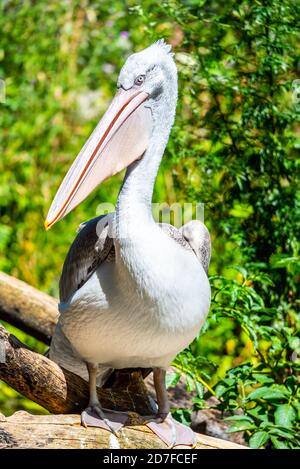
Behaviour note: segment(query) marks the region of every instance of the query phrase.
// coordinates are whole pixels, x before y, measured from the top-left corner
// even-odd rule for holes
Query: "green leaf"
[[[203,399],[204,395],[204,387],[201,382],[196,381],[195,383],[196,389],[197,394],[200,399]]]
[[[270,438],[273,444],[276,449],[289,449],[289,446],[285,444],[282,440],[281,442],[277,437],[271,435]]]
[[[247,400],[255,400],[259,399],[270,400],[274,400],[285,399],[289,393],[282,390],[270,387],[271,388],[264,386],[252,392],[247,396]]]
[[[268,414],[266,410],[263,406],[257,405],[255,408],[247,410],[247,413],[253,416],[254,418],[259,420],[263,422],[268,422]]]
[[[296,350],[299,348],[300,348],[300,338],[298,337],[289,337],[288,339],[289,345],[291,349]]]
[[[270,435],[271,434],[278,435],[278,436],[291,440],[295,439],[294,438],[294,432],[287,429],[274,427],[269,430]]]
[[[270,401],[275,400],[286,399],[288,394],[287,392],[282,391],[275,389],[270,389],[268,393],[265,393],[264,398],[265,400],[269,400]]]
[[[275,436],[271,435],[270,437],[272,442],[274,446],[274,448],[279,449],[289,449],[289,446],[285,443]]]
[[[239,272],[240,272],[244,279],[246,279],[248,274],[247,270],[244,268],[240,266],[235,265],[231,267],[233,268],[233,269]]]
[[[172,415],[175,419],[176,420],[185,425],[189,426],[191,423],[191,413],[192,413],[191,409],[174,409],[174,412],[172,409]]]
[[[276,268],[274,269],[279,268],[287,267],[292,263],[299,263],[300,259],[299,257],[295,257],[277,254],[275,255],[273,255],[270,260],[271,267]]]
[[[293,405],[298,415],[297,416],[297,417],[300,422],[300,403],[299,401],[295,401],[294,400]]]
[[[259,373],[255,373],[254,376],[257,381],[261,384],[269,384],[274,382],[274,379],[268,375]]]
[[[234,415],[224,419],[224,420],[229,422],[233,422],[229,429],[225,431],[229,433],[248,430],[252,429],[256,429],[255,424],[252,418],[245,415]]]
[[[189,375],[188,374],[185,376],[186,382],[186,387],[188,392],[191,392],[195,390],[195,382],[193,378]]]
[[[231,387],[225,386],[222,384],[218,384],[215,390],[216,399],[217,397],[218,399],[223,396],[223,394],[227,392],[230,388]]]
[[[263,398],[266,393],[269,392],[269,387],[267,387],[263,386],[253,391],[247,395],[247,400],[254,400],[258,399]]]
[[[236,422],[232,425],[226,430],[226,433],[231,433],[248,430],[255,429],[256,427],[254,423],[252,421],[252,423],[247,420],[242,420],[238,422]]]
[[[289,428],[292,427],[294,421],[296,417],[296,412],[293,407],[289,404],[285,404],[278,406],[274,414],[275,420],[276,425],[280,425],[280,426]]]
[[[249,446],[252,448],[259,448],[265,444],[269,439],[269,435],[267,432],[263,431],[258,431],[252,435],[249,441]]]
[[[252,418],[245,415],[234,415],[232,416],[227,417],[223,420],[228,421],[243,421],[247,420],[249,422],[253,423],[253,419]]]
[[[226,433],[230,433],[239,432],[247,430],[252,430],[256,428],[254,421],[249,417],[245,415],[233,415],[232,417],[228,417],[224,420],[228,421],[232,421],[233,423],[226,431]]]
[[[8,226],[1,224],[0,225],[0,247],[1,251],[5,249],[6,245],[9,241],[10,236],[12,232],[12,228]]]
[[[167,388],[175,386],[179,381],[181,376],[181,374],[177,372],[170,372],[172,373],[168,373],[166,377],[166,386]]]

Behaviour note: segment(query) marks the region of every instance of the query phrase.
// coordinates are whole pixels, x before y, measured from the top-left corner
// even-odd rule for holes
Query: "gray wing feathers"
[[[196,255],[203,267],[207,275],[211,256],[211,241],[209,232],[205,225],[201,221],[197,220],[193,220],[181,227],[179,231],[180,231]]]
[[[158,224],[166,234],[170,236],[170,237],[184,248],[187,250],[191,251],[192,249],[188,241],[186,240],[181,231],[181,229],[178,229],[172,225],[165,223]]]
[[[68,253],[64,263],[59,285],[60,295],[60,301],[64,303],[86,282],[99,266],[103,262],[108,258],[111,250],[114,250],[113,241],[109,234],[111,217],[113,213],[95,218],[79,226],[78,233]]]
[[[197,257],[202,265],[206,273],[208,273],[208,267],[210,262],[211,252],[211,242],[209,232],[205,225],[201,221],[197,220],[192,220],[178,229],[173,226],[169,224],[165,223],[159,224],[163,230],[167,234],[185,249],[194,252]]]

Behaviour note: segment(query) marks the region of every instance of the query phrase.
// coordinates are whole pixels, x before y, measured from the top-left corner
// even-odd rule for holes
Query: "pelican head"
[[[48,229],[61,219],[81,202],[102,182],[130,165],[135,161],[142,158],[148,147],[158,114],[169,112],[168,119],[172,126],[175,113],[175,108],[177,97],[177,74],[176,67],[170,52],[171,47],[161,40],[144,50],[130,56],[125,63],[120,72],[117,85],[118,89],[116,94],[108,109],[90,136],[73,163],[57,192],[49,211],[45,223],[45,228]],[[171,101],[175,105],[167,106]]]
[[[147,93],[148,106],[154,109],[155,104],[162,96],[170,91],[174,92],[174,87],[177,92],[177,71],[171,51],[171,46],[160,40],[142,51],[131,55],[125,63],[120,72],[117,84],[118,88],[122,88],[126,90],[134,89],[138,91]]]

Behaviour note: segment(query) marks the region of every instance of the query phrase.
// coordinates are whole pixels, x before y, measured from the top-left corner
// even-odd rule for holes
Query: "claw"
[[[83,411],[81,414],[81,425],[85,427],[86,428],[87,428],[87,424],[85,420],[85,417],[86,411]]]
[[[156,423],[158,424],[163,423],[170,414],[164,413],[159,413],[155,414],[146,416],[143,416],[144,421],[143,422],[144,425],[146,425],[149,423]]]

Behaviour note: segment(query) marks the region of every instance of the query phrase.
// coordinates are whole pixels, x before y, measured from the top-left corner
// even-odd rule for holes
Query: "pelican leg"
[[[159,423],[163,423],[169,415],[170,409],[169,401],[165,383],[166,371],[161,368],[153,368],[153,379],[157,402],[157,411],[154,415],[143,416],[145,424],[152,422]]]
[[[157,419],[162,422],[166,419],[170,411],[170,406],[165,382],[166,376],[166,370],[159,368],[155,368],[153,371],[154,385],[156,393],[157,401],[158,406]]]
[[[128,418],[127,414],[107,410],[103,410],[99,401],[96,388],[97,370],[98,369],[97,365],[91,363],[87,363],[87,367],[89,376],[89,402],[88,406],[81,414],[81,424],[87,428],[88,426],[99,427],[109,431],[115,434],[124,424]]]
[[[196,442],[194,432],[188,427],[174,420],[170,414],[170,406],[165,382],[166,372],[164,369],[158,368],[153,370],[155,392],[156,391],[158,409],[157,414],[146,419],[145,424],[165,443],[171,448],[177,446],[194,447]]]

